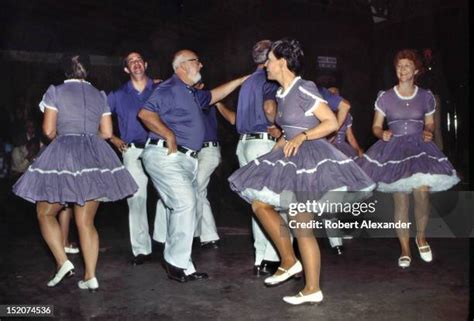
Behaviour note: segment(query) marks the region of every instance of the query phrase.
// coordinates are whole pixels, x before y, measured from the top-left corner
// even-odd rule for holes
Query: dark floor
[[[197,247],[193,253],[198,269],[209,273],[211,279],[183,284],[168,280],[161,264],[157,246],[151,262],[135,267],[129,263],[131,255],[129,243],[126,208],[123,203],[103,205],[97,219],[101,248],[97,274],[100,284],[100,291],[93,294],[79,290],[76,285],[82,273],[82,260],[80,255],[71,255],[70,259],[75,264],[77,275],[55,288],[47,288],[46,283],[54,271],[54,262],[39,234],[33,206],[7,198],[0,220],[0,304],[54,304],[56,319],[65,320],[342,320],[397,320],[467,320],[469,309],[469,239],[431,239],[435,260],[431,264],[425,263],[415,254],[410,270],[397,268],[398,248],[396,239],[354,239],[346,241],[344,256],[336,256],[330,250],[325,239],[320,239],[322,259],[321,287],[325,296],[324,302],[317,306],[289,306],[280,299],[285,295],[295,294],[303,287],[303,280],[293,281],[276,288],[265,288],[262,278],[252,276],[253,252],[246,224],[226,224],[221,219],[219,232],[223,240],[219,250],[203,250]],[[412,243],[412,252],[417,253]]]

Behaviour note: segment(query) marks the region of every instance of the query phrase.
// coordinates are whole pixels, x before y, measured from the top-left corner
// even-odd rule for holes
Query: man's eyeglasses
[[[199,58],[190,58],[192,59],[188,59],[183,62],[195,62],[199,64],[200,62]]]

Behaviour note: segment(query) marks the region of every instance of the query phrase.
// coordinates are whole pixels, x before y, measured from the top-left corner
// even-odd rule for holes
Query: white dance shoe
[[[415,240],[420,256],[422,260],[426,262],[430,262],[433,260],[432,253],[431,249],[428,243],[425,243],[427,244],[423,246],[419,246],[417,239],[416,237]]]
[[[265,285],[271,287],[279,285],[290,279],[294,277],[299,279],[300,275],[297,275],[302,272],[303,268],[300,262],[300,261],[297,260],[295,264],[287,270],[281,267],[278,267],[278,270],[282,271],[284,273],[277,275],[273,275],[265,279],[264,282]]]
[[[314,304],[322,302],[323,298],[323,295],[321,291],[317,291],[319,292],[311,293],[313,294],[303,295],[300,291],[297,295],[293,296],[287,296],[283,297],[283,301],[290,304],[294,305],[307,304]]]
[[[74,267],[72,263],[68,260],[64,262],[60,269],[58,270],[53,279],[50,280],[47,284],[48,287],[53,287],[60,283],[66,275],[66,277],[70,277],[75,274],[74,273]]]
[[[70,245],[64,247],[65,253],[70,254],[76,254],[80,252],[80,251],[78,247],[73,245],[74,244],[70,244]]]
[[[96,277],[95,277],[85,281],[82,280],[78,282],[78,287],[81,289],[85,290],[89,290],[90,292],[94,292],[98,290],[99,286],[98,282]]]
[[[398,260],[398,266],[404,269],[410,267],[411,262],[411,258],[408,256],[400,256]]]

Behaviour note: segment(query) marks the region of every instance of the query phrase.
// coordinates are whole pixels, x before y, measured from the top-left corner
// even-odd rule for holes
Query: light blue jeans
[[[148,178],[143,167],[141,157],[143,150],[132,146],[122,153],[124,166],[131,174],[138,186],[138,190],[133,196],[128,198],[127,201],[129,209],[129,222],[131,245],[134,256],[141,254],[146,255],[152,253],[152,247],[149,229],[147,211],[147,190]]]
[[[203,147],[200,151],[198,157],[197,188],[197,213],[196,211],[197,219],[195,236],[199,236],[201,242],[207,242],[220,240],[218,235],[214,217],[208,198],[207,200],[207,189],[212,174],[218,166],[221,160],[220,146],[210,146],[208,147]]]
[[[184,270],[186,275],[194,273],[195,269],[191,259],[191,255],[193,239],[196,223],[197,189],[196,177],[198,161],[190,156],[178,152],[167,155],[169,149],[153,145],[148,145],[143,152],[142,157],[146,170],[150,176],[156,189],[159,193],[163,204],[167,209],[165,218],[160,224],[166,224],[166,234],[164,254],[164,258],[168,263]]]
[[[201,149],[198,156],[198,169],[196,177],[197,185],[196,229],[194,235],[196,237],[200,237],[201,242],[219,241],[215,221],[209,201],[207,198],[207,188],[212,174],[219,164],[221,159],[220,148],[219,146],[209,146]],[[160,199],[157,204],[156,216],[153,237],[156,242],[164,243],[167,235],[167,226],[166,222],[168,219],[169,211],[165,206],[161,199]]]

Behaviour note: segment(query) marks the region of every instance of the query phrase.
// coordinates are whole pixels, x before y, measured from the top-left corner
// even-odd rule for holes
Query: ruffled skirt
[[[31,202],[46,201],[52,203],[74,203],[82,205],[88,200],[115,201],[132,195],[137,191],[138,187],[131,175],[124,167],[111,147],[101,138],[95,135],[63,135],[56,138],[51,143],[20,178],[13,187],[13,193]]]

